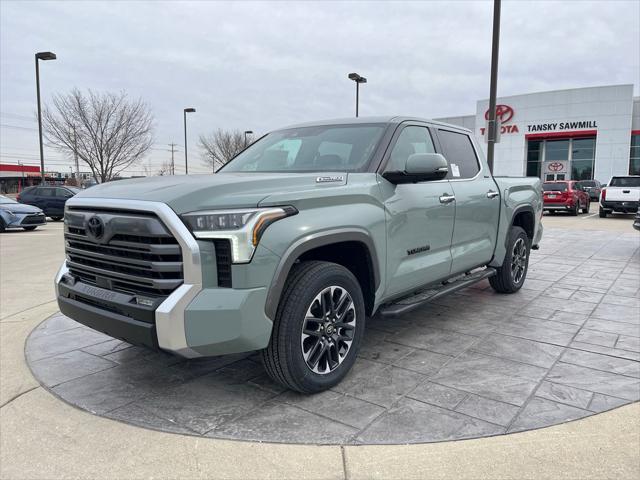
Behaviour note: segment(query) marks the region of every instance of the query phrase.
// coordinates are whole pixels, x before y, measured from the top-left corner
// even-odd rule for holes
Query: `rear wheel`
[[[525,231],[521,227],[513,226],[510,231],[507,246],[507,251],[502,266],[496,269],[496,275],[489,278],[490,284],[495,291],[501,293],[513,293],[519,290],[524,283],[528,269],[530,246],[530,241]]]
[[[26,227],[23,227],[24,230],[28,231],[32,231],[36,229],[38,227],[36,226],[30,226]]]
[[[584,209],[583,207],[583,212],[584,214],[588,214],[590,210],[590,200],[589,198],[586,202]]]
[[[323,391],[339,383],[353,366],[364,331],[365,317],[364,301],[359,283],[350,271],[340,265],[328,262],[310,261],[295,265],[290,274],[278,308],[269,345],[261,352],[265,368],[270,377],[287,388],[304,393],[313,393]]]
[[[599,217],[602,218],[606,218],[607,216],[607,211],[605,210],[600,206],[599,209]]]
[[[576,201],[576,202],[573,209],[569,213],[573,216],[578,216],[580,209],[579,205],[579,201]]]
[[[56,222],[61,220],[64,217],[58,216],[53,216],[49,218],[53,219],[52,220]]]
[[[0,232],[4,232],[6,228],[6,225],[3,219],[1,217],[0,220]]]

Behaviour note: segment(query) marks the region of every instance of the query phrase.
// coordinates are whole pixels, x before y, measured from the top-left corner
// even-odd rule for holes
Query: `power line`
[[[14,125],[4,124],[0,124],[0,127],[6,128],[17,129],[26,130],[39,131],[35,128],[25,127]]]

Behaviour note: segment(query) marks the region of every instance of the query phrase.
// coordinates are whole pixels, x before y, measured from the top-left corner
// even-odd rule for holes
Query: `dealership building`
[[[494,171],[497,175],[514,176],[536,176],[546,180],[575,180],[596,179],[605,184],[614,175],[640,175],[640,97],[633,97],[633,85],[614,85],[525,94],[497,98],[497,116],[501,122],[500,139],[495,148]],[[482,140],[485,134],[488,100],[479,100],[474,115],[443,118],[439,120],[468,128],[475,132],[486,152],[486,143]]]

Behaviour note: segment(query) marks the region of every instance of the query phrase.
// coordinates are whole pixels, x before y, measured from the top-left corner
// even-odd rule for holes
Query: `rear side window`
[[[559,183],[543,183],[542,187],[544,191],[558,191],[562,192],[567,191],[568,187],[568,183],[557,182]]]
[[[609,186],[612,187],[640,187],[640,177],[613,177]]]
[[[51,197],[55,196],[55,188],[47,188],[41,187],[36,190],[35,194],[39,196],[44,196]]]
[[[445,156],[449,164],[449,173],[448,178],[457,179],[472,178],[476,176],[480,169],[478,161],[471,140],[467,134],[460,133],[444,130],[438,130],[438,136]]]

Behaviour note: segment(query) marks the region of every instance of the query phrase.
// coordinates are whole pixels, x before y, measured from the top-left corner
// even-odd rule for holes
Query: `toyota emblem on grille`
[[[97,216],[93,216],[88,220],[87,224],[87,228],[89,232],[93,237],[97,239],[101,238],[104,234],[104,224],[101,218]]]

